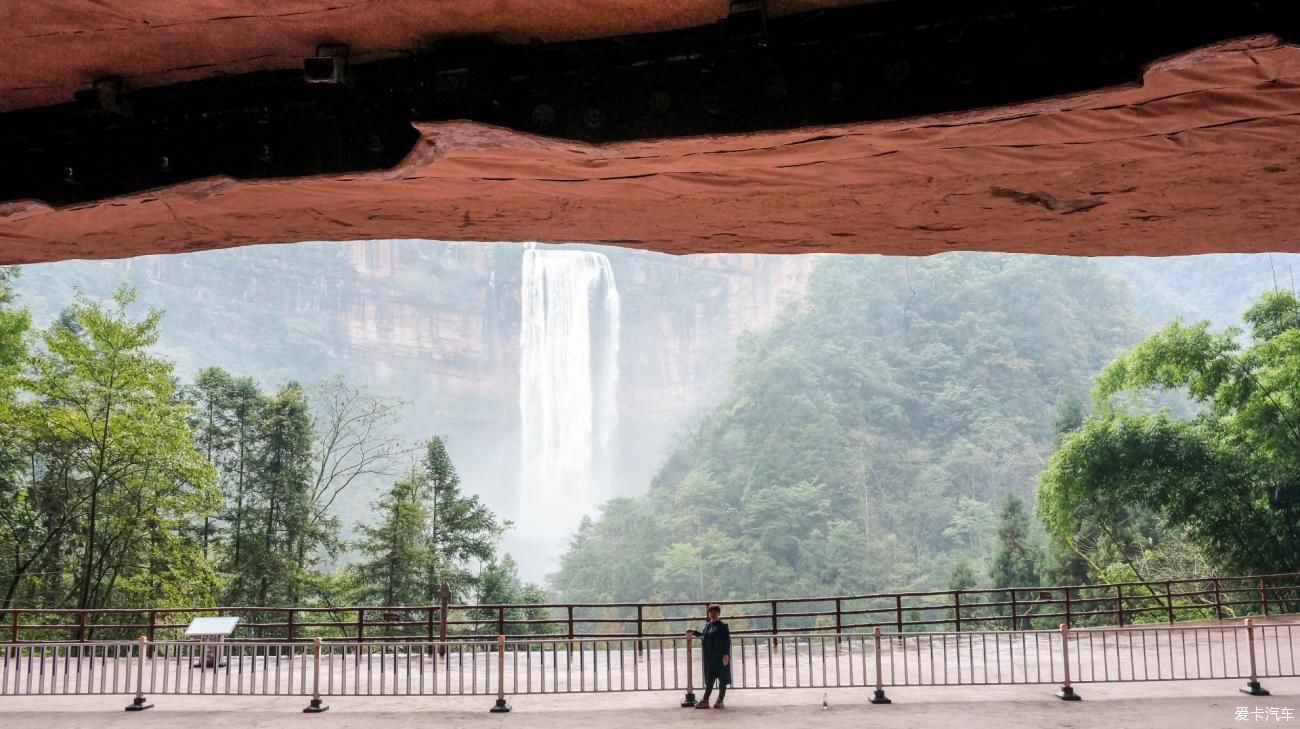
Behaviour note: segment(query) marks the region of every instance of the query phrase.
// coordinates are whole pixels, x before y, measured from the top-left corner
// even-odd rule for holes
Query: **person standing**
[[[717,700],[712,708],[725,709],[724,700],[727,688],[731,683],[730,659],[731,643],[729,628],[720,618],[722,608],[716,603],[709,603],[707,610],[708,621],[702,631],[687,630],[687,636],[701,638],[704,670],[705,692],[702,700],[694,708],[704,709],[710,708],[709,700],[713,690],[714,682],[718,683],[719,691]]]

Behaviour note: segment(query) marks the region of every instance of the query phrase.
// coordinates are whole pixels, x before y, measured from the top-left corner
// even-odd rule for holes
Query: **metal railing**
[[[955,632],[1047,628],[1063,622],[1076,627],[1234,618],[1250,615],[1267,616],[1300,611],[1300,573],[1073,586],[891,593],[866,595],[732,601],[721,604],[735,635],[754,635],[817,631],[839,634],[878,627],[893,632],[948,630]],[[578,638],[676,635],[704,619],[703,603],[693,601],[653,603],[592,603],[525,605],[270,608],[244,607],[125,609],[10,609],[0,612],[0,629],[11,643],[57,640],[130,639],[143,633],[150,641],[179,638],[190,619],[199,616],[224,615],[242,617],[235,639],[311,642],[314,637],[361,642],[385,639],[402,641],[473,637],[491,641],[498,635]]]
[[[686,637],[541,639],[500,637],[495,641],[251,642],[219,644],[148,640],[4,645],[0,649],[0,696],[47,695],[132,695],[131,709],[149,708],[148,697],[163,695],[310,696],[307,711],[323,711],[325,697],[380,696],[496,696],[495,711],[509,711],[506,697],[536,694],[671,691],[684,692],[686,706],[694,703],[699,674],[697,641]],[[890,703],[884,689],[897,686],[1027,685],[1058,684],[1061,698],[1078,699],[1073,686],[1088,683],[1236,679],[1247,681],[1242,690],[1262,695],[1261,678],[1296,677],[1299,631],[1290,624],[1255,625],[1248,619],[1242,625],[1124,627],[1120,628],[916,633],[825,633],[746,635],[734,637],[731,656],[732,685],[739,690],[873,688],[872,703]]]

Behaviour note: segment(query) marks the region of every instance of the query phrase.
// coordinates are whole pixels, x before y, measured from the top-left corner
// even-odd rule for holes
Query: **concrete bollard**
[[[1253,619],[1246,617],[1245,622],[1247,633],[1249,652],[1250,678],[1246,686],[1239,689],[1240,692],[1254,696],[1267,696],[1271,693],[1263,688],[1258,680],[1256,660],[1256,653],[1254,639],[1254,630]]]
[[[696,696],[693,690],[693,669],[692,646],[692,639],[689,635],[685,638],[686,644],[687,691],[684,698],[680,705],[681,707],[686,708],[694,707],[697,703]]]
[[[142,711],[153,708],[153,704],[146,700],[143,691],[144,664],[148,647],[147,642],[147,637],[143,635],[139,637],[139,646],[137,658],[136,693],[131,704],[125,707],[125,711]]]
[[[1064,680],[1061,688],[1056,694],[1057,697],[1066,701],[1078,701],[1082,699],[1072,688],[1070,676],[1069,649],[1069,633],[1068,624],[1062,623],[1060,626],[1060,633],[1062,645],[1062,655],[1064,672],[1063,675]]]
[[[513,707],[505,700],[504,683],[504,666],[505,644],[506,638],[504,634],[499,634],[497,639],[498,645],[498,695],[494,706],[490,709],[490,713],[507,713],[511,711]]]
[[[870,702],[874,704],[892,704],[891,700],[887,698],[883,689],[883,681],[881,647],[882,646],[881,633],[879,626],[874,626],[873,632],[875,655],[875,689]]]
[[[327,711],[329,707],[323,705],[321,695],[319,690],[320,678],[321,646],[321,638],[316,636],[313,640],[313,659],[312,698],[309,703],[309,706],[303,709],[303,713],[321,713]]]

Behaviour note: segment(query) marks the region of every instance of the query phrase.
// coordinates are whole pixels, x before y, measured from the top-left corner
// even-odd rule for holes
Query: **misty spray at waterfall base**
[[[609,259],[597,252],[530,248],[524,251],[521,298],[519,393],[521,459],[512,542],[518,545],[515,555],[526,574],[551,570],[583,515],[595,515],[599,505],[613,494],[611,482],[619,411],[617,406],[620,300]]]

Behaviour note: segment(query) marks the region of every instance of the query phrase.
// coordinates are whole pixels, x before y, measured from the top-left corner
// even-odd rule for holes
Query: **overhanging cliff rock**
[[[927,254],[951,250],[994,250],[1086,255],[1163,255],[1224,251],[1300,250],[1300,207],[1294,203],[1300,176],[1300,49],[1269,36],[1242,39],[1167,59],[1149,68],[1141,84],[975,112],[797,130],[590,145],[464,122],[420,123],[420,139],[400,165],[380,172],[247,181],[216,178],[64,208],[22,201],[0,205],[0,262],[11,263],[177,252],[274,242],[398,238],[602,243],[670,252],[819,252]]]

